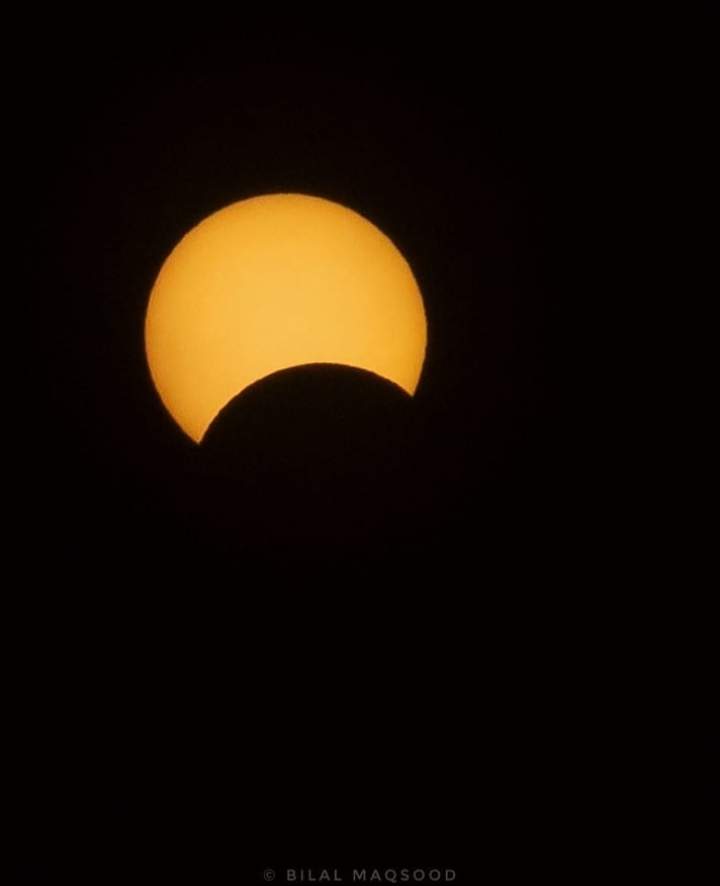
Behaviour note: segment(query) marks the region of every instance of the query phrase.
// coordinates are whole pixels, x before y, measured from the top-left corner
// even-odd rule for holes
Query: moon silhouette
[[[426,350],[426,319],[421,293],[409,265],[390,239],[369,221],[351,209],[325,199],[297,194],[272,194],[239,201],[209,216],[182,239],[162,266],[151,293],[145,320],[145,349],[152,379],[163,403],[180,427],[199,444],[216,415],[246,387],[274,372],[298,365],[324,363],[341,364],[367,370],[394,383],[413,396],[419,380]]]

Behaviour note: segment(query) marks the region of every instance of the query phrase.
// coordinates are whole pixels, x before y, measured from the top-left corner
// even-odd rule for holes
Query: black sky
[[[569,73],[568,43],[552,21],[357,21],[357,10],[338,28],[234,22],[216,32],[104,21],[92,36],[67,20],[43,34],[23,84],[24,162],[34,195],[30,232],[43,248],[29,268],[32,312],[41,332],[41,357],[24,438],[23,560],[21,695],[29,707],[19,768],[27,785],[22,801],[23,871],[41,882],[146,880],[260,883],[263,868],[440,864],[458,868],[458,883],[477,883],[501,862],[522,868],[528,853],[553,853],[538,833],[552,779],[547,756],[566,746],[566,711],[555,692],[570,640],[558,625],[572,603],[553,583],[568,566],[574,417],[564,397],[563,346],[571,332],[558,307],[569,277],[570,197],[585,185],[574,156],[576,112],[583,88]],[[278,374],[253,386],[224,410],[201,448],[186,439],[164,410],[150,382],[143,351],[143,314],[156,273],[179,237],[214,210],[246,197],[282,190],[318,195],[353,207],[387,233],[412,265],[425,299],[430,344],[420,386],[412,401],[386,381],[349,368],[310,367]]]

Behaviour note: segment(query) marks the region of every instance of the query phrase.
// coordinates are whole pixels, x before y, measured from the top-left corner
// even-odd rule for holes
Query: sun
[[[145,320],[145,348],[151,376],[162,401],[177,423],[194,441],[200,442],[219,411],[247,386],[278,370],[310,363],[343,364],[368,370],[397,384],[412,396],[416,390],[424,361],[427,336],[425,311],[420,290],[408,263],[391,241],[372,223],[349,208],[321,198],[297,194],[272,194],[239,201],[210,215],[184,237],[163,264],[151,293]]]

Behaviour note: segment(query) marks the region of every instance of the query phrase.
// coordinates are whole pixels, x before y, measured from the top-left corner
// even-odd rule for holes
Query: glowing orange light
[[[238,393],[257,380],[280,369],[308,363],[340,363],[368,370],[392,381],[413,395],[418,383],[426,348],[426,322],[421,294],[407,262],[389,239],[367,220],[344,206],[319,198],[294,194],[274,194],[241,201],[212,214],[186,235],[164,263],[151,294],[145,322],[146,353],[153,381],[168,411],[191,438],[199,443],[215,416]]]

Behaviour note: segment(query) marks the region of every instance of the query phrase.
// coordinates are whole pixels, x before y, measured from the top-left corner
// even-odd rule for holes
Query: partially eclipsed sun
[[[146,354],[154,384],[171,415],[191,438],[199,443],[215,417],[226,404],[251,383],[279,370],[307,363],[343,364],[368,370],[393,382],[412,396],[419,381],[426,348],[426,320],[421,294],[409,265],[391,241],[369,221],[348,208],[320,198],[294,194],[274,194],[245,200],[224,208],[205,219],[182,239],[163,265],[150,296],[145,323]]]

